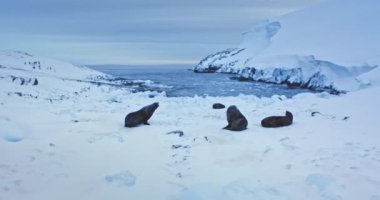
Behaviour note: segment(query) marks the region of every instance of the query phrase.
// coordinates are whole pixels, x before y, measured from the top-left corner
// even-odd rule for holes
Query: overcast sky
[[[55,58],[80,64],[194,64],[207,55],[226,48],[236,46],[241,40],[241,33],[247,30],[255,23],[261,20],[271,18],[309,6],[325,0],[184,0],[2,0],[0,7],[0,49],[11,49],[24,51],[36,55]]]

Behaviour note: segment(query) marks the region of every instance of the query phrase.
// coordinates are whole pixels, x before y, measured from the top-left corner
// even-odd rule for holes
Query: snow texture
[[[120,187],[130,187],[134,185],[135,185],[136,179],[136,178],[133,174],[128,171],[122,171],[122,172],[111,175],[107,175],[105,178],[106,181],[112,184],[114,184]]]

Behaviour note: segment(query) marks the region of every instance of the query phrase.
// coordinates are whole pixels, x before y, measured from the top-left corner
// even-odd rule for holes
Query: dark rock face
[[[201,60],[194,68],[193,71],[196,73],[213,73],[220,69],[223,66],[215,63],[215,62],[226,58],[228,57],[232,57],[236,55],[245,50],[244,48],[230,48],[210,55]],[[228,66],[233,66],[236,64],[233,62],[228,64],[230,65]]]
[[[158,104],[157,102],[150,105],[146,106],[135,112],[129,113],[125,118],[125,127],[135,127],[141,124],[149,125],[148,121],[151,117],[156,109],[159,107],[159,102]]]
[[[262,66],[248,65],[250,58],[241,57],[241,52],[246,50],[243,48],[234,48],[228,49],[210,55],[201,60],[193,69],[194,72],[199,73],[227,73],[236,74],[236,76],[231,78],[231,79],[243,82],[251,81],[286,85],[291,89],[308,89],[314,92],[321,92],[325,91],[331,94],[336,94],[338,95],[345,92],[337,88],[332,84],[327,75],[320,70],[316,69],[323,68],[329,68],[336,69],[345,74],[345,76],[350,74],[350,72],[344,69],[345,67],[327,61],[315,59],[313,56],[305,57],[301,57],[299,66],[288,68],[284,68],[280,66],[273,69],[263,69]],[[315,69],[311,75],[306,76],[302,65],[307,65],[314,66]],[[366,66],[368,70],[376,66]],[[240,66],[237,68],[234,66]]]
[[[232,105],[227,109],[227,117],[228,125],[222,129],[225,129],[233,131],[241,131],[247,129],[248,122],[244,115],[240,112],[236,106]]]
[[[291,112],[287,111],[285,116],[272,116],[264,118],[261,122],[261,124],[263,127],[272,128],[287,126],[292,124],[293,122],[293,116]]]
[[[250,77],[238,76],[233,76],[235,77],[230,77],[231,80],[236,80],[241,82],[245,82],[254,81],[254,79]]]
[[[212,73],[216,72],[219,68],[210,66],[207,68],[199,70],[201,69],[194,69],[194,72],[197,73]]]
[[[214,109],[221,109],[225,108],[225,105],[224,105],[220,103],[214,103],[212,107]]]
[[[39,84],[38,79],[36,78],[22,77],[10,76],[12,82],[22,85],[32,85],[34,86]]]

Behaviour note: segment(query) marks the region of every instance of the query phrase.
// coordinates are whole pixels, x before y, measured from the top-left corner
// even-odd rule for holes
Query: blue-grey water
[[[255,95],[259,97],[269,97],[275,94],[291,97],[302,92],[310,92],[309,90],[303,89],[289,89],[284,85],[280,85],[256,82],[240,82],[236,80],[231,80],[232,74],[208,73],[195,73],[190,70],[192,66],[137,66],[103,65],[101,66],[90,66],[94,69],[114,76],[121,77],[131,80],[150,80],[158,84],[169,86],[171,86],[162,88],[166,93],[170,97],[188,96],[192,97],[196,95],[201,96],[237,96],[240,94]]]

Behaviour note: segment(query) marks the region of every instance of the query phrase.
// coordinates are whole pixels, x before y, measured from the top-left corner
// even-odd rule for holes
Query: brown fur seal
[[[214,109],[221,109],[225,108],[225,105],[224,105],[220,103],[214,103],[212,107]]]
[[[285,116],[272,116],[264,118],[261,122],[261,125],[264,127],[272,128],[286,126],[291,125],[293,121],[293,116],[291,112],[287,111]]]
[[[155,110],[159,107],[159,102],[158,104],[157,102],[150,105],[146,106],[135,112],[129,113],[125,118],[125,127],[134,127],[139,125],[140,124],[150,125],[149,124],[148,122],[147,122],[153,114]]]
[[[236,106],[232,105],[233,106],[229,106],[227,110],[227,117],[228,125],[222,129],[225,129],[233,131],[241,131],[246,129],[248,124],[248,122],[246,118],[244,116],[238,109]]]

